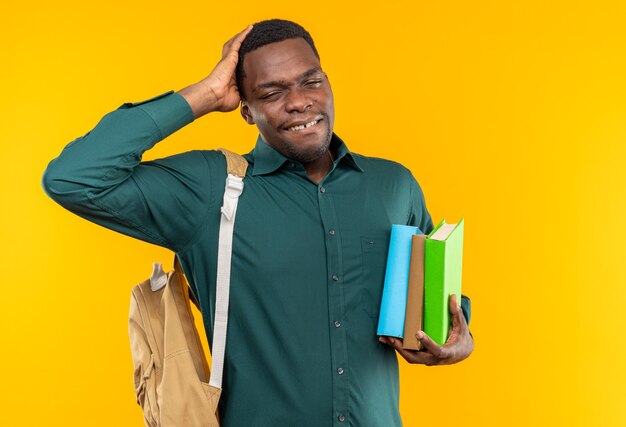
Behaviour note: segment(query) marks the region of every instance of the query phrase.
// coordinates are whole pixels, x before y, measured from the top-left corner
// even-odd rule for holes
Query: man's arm
[[[194,237],[210,201],[210,166],[219,156],[213,151],[207,155],[197,150],[147,162],[141,162],[142,154],[162,140],[202,115],[212,111],[229,111],[237,107],[239,100],[236,90],[234,96],[230,80],[223,79],[232,70],[233,81],[238,49],[249,28],[234,37],[225,45],[222,59],[207,78],[176,93],[170,91],[142,102],[126,103],[103,117],[95,128],[68,144],[57,158],[49,163],[42,177],[42,185],[46,193],[65,208],[86,219],[119,232],[177,251],[189,243]]]

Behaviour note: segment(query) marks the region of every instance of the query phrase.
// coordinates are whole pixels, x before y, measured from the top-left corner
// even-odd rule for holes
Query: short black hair
[[[269,44],[295,38],[303,38],[311,47],[318,60],[320,58],[312,38],[308,32],[300,25],[291,21],[279,19],[271,19],[258,22],[254,24],[252,30],[248,34],[242,43],[238,52],[239,56],[235,74],[237,87],[242,98],[243,98],[243,82],[245,75],[243,66],[244,58],[247,53]]]

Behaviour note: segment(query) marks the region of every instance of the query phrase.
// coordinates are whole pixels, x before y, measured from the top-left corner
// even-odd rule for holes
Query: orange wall
[[[2,195],[1,224],[3,281],[0,302],[0,405],[4,426],[141,426],[141,413],[134,399],[126,320],[131,286],[149,276],[152,260],[171,268],[171,252],[98,227],[66,211],[45,196],[39,180],[47,164],[70,141],[92,129],[103,115],[127,101],[140,101],[172,89],[177,90],[206,76],[219,57],[223,42],[250,22],[278,16],[300,22],[312,33],[333,86],[336,102],[336,130],[354,152],[401,161],[413,171],[424,190],[433,221],[466,219],[464,292],[472,298],[475,351],[467,361],[448,367],[401,366],[401,411],[406,426],[457,425],[461,416],[464,426],[626,426],[624,315],[626,273],[621,243],[625,241],[626,76],[626,3],[619,1],[479,1],[344,2],[323,0],[304,5],[291,2],[216,2],[191,0],[183,3],[115,0],[98,4],[64,0],[4,6],[0,26],[2,68]],[[192,149],[225,146],[242,153],[252,149],[256,134],[236,113],[208,115],[186,127],[145,154],[144,161]]]

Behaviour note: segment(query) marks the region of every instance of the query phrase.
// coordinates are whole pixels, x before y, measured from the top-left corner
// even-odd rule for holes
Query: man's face
[[[318,159],[326,153],[331,139],[334,121],[334,103],[332,91],[326,74],[322,71],[319,60],[307,42],[302,38],[294,38],[266,45],[248,53],[244,57],[245,77],[243,83],[243,95],[245,99],[241,107],[241,113],[249,124],[256,124],[264,141],[287,157],[305,163]]]

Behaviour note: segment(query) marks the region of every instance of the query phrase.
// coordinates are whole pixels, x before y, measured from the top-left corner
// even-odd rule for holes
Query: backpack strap
[[[243,179],[245,176],[248,165],[247,160],[242,156],[238,154],[223,148],[219,148],[218,151],[222,152],[226,159],[227,165],[227,174],[231,174],[239,177]]]
[[[243,190],[243,182],[248,164],[246,160],[241,156],[220,147],[219,151],[225,155],[227,164],[227,176],[220,222],[217,267],[216,294],[216,303],[212,351],[212,366],[209,384],[215,387],[221,388],[227,328],[231,269],[232,242],[238,199]]]
[[[218,249],[216,288],[216,298],[215,315],[212,347],[211,345],[212,365],[209,384],[220,389],[222,385],[223,368],[228,318],[228,311],[230,284],[232,244],[235,218],[239,197],[243,190],[243,182],[248,165],[247,160],[240,155],[223,148],[217,149],[225,156],[227,165],[227,174],[220,223]],[[174,269],[184,273],[175,254],[174,259]],[[191,297],[193,292],[188,293]]]

